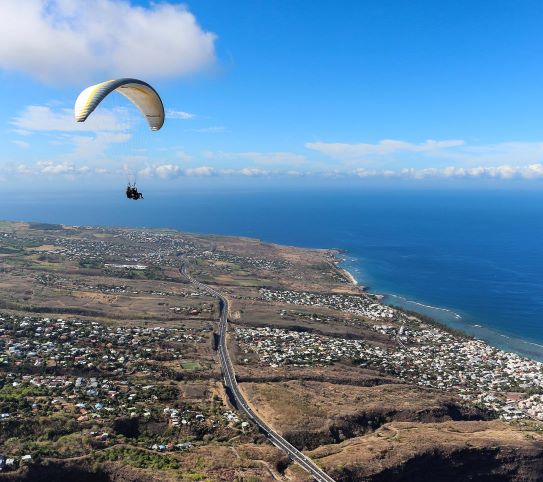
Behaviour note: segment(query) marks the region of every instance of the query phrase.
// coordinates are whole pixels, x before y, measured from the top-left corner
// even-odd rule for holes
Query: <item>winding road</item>
[[[238,409],[244,412],[259,428],[271,441],[275,446],[286,452],[290,458],[313,476],[316,481],[321,482],[334,482],[334,480],[315,464],[310,458],[306,456],[268,426],[249,406],[239,388],[236,378],[234,368],[227,349],[226,337],[228,326],[228,314],[229,308],[228,301],[221,293],[207,285],[203,284],[192,277],[184,264],[180,271],[192,284],[220,300],[219,337],[218,349],[225,385],[236,403]]]

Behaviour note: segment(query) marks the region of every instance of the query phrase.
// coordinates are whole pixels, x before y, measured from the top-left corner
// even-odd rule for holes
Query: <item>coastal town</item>
[[[401,384],[423,391],[425,398],[440,393],[450,395],[473,416],[504,421],[503,433],[527,422],[536,436],[543,427],[543,364],[493,347],[420,316],[383,304],[381,298],[355,285],[349,273],[338,267],[338,253],[325,250],[301,250],[238,238],[209,237],[162,231],[8,223],[0,228],[0,268],[2,275],[0,299],[0,474],[38,469],[47,461],[83,457],[92,464],[129,461],[137,470],[160,466],[166,473],[184,468],[198,480],[238,480],[221,478],[219,464],[194,467],[192,454],[221,446],[238,452],[243,447],[259,447],[266,439],[225,390],[217,350],[219,300],[183,276],[183,266],[227,296],[232,304],[227,342],[235,368],[244,379],[260,383],[260,389],[288,390],[289,370],[294,369],[306,378],[339,384],[356,382],[357,372],[401,392]],[[283,452],[272,447],[273,451],[275,479],[284,476]],[[262,471],[248,460],[243,472],[263,480]],[[307,411],[318,413],[321,409],[308,403]],[[394,415],[376,415],[378,421]],[[354,403],[352,410],[365,410]],[[363,430],[377,430],[378,425]]]
[[[316,293],[270,290],[262,287],[259,291],[264,300],[300,306],[325,307],[359,316],[368,321],[381,320],[379,324],[370,325],[372,330],[389,338],[394,344],[383,347],[360,340],[332,337],[301,331],[292,331],[275,328],[236,328],[236,335],[245,353],[256,352],[261,362],[272,367],[284,365],[303,366],[316,366],[345,360],[354,361],[362,367],[371,367],[395,376],[406,382],[459,394],[467,402],[491,410],[504,420],[515,420],[532,418],[543,421],[543,363],[492,347],[483,341],[448,331],[434,325],[430,325],[405,314],[399,310],[382,304],[370,296],[323,295]],[[310,319],[319,319],[315,314]]]
[[[271,290],[264,288],[260,288],[260,293],[264,300],[302,306],[310,306],[325,307],[371,319],[392,319],[396,316],[393,309],[383,304],[377,302],[377,300],[368,295],[364,296],[353,296],[333,294],[322,294],[305,292],[283,291]]]

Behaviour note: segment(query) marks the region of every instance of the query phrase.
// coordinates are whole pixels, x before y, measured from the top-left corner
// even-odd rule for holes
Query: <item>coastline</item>
[[[461,329],[415,310],[409,310],[386,303],[386,298],[391,295],[385,295],[379,301],[395,309],[400,317],[404,316],[401,328],[396,319],[392,325],[385,325],[381,328],[384,333],[395,333],[397,348],[390,353],[390,361],[399,360],[398,370],[402,373],[406,361],[413,367],[413,357],[420,361],[419,356],[427,359],[422,361],[423,366],[438,359],[440,365],[435,375],[435,383],[427,376],[410,380],[417,384],[439,389],[448,389],[447,384],[456,388],[460,386],[469,387],[469,380],[475,376],[481,378],[475,386],[460,395],[463,399],[499,413],[499,419],[511,422],[516,420],[529,419],[536,422],[543,421],[543,382],[540,377],[543,372],[543,359],[537,356],[529,356],[524,350],[515,350],[510,346],[501,346],[486,337],[475,336],[467,330]],[[427,336],[434,340],[433,353],[430,357],[416,345],[407,343],[413,332],[409,330],[413,317],[421,321]],[[507,389],[501,386],[503,370],[519,378]],[[338,270],[347,276],[354,286],[358,284],[353,274],[345,268],[338,266]],[[461,363],[464,368],[456,382],[450,382],[458,376],[457,357],[464,358]],[[459,315],[452,310],[441,308],[435,308],[449,314]],[[424,308],[432,307],[423,303],[413,302],[417,306]],[[412,368],[402,374],[408,379]],[[469,370],[470,377],[465,378],[463,370]],[[473,326],[492,332],[480,324]],[[494,336],[507,337],[494,332]],[[523,343],[531,343],[523,339]],[[454,359],[453,365],[448,364]]]
[[[339,268],[350,282],[352,284],[356,286],[360,287],[359,284],[358,280],[353,276],[351,272],[346,269],[342,267],[339,267]]]
[[[435,324],[450,332],[455,332],[461,336],[470,337],[482,341],[492,347],[503,351],[513,353],[534,361],[543,362],[543,345],[531,340],[517,337],[497,331],[487,326],[477,323],[469,323],[463,319],[461,315],[452,309],[434,306],[406,298],[396,294],[370,293],[382,303],[405,312],[412,312],[431,320]],[[341,257],[337,262],[337,267],[353,285],[358,287],[363,291],[371,291],[369,287],[360,285],[358,281],[351,271],[340,265],[348,261]],[[435,315],[442,313],[450,318],[450,322]],[[386,302],[390,299],[401,300],[402,302]]]

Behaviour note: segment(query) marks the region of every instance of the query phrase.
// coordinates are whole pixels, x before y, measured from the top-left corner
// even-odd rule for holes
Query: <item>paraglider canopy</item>
[[[146,118],[151,130],[156,131],[163,126],[165,118],[165,113],[162,101],[155,89],[145,82],[137,79],[123,78],[122,79],[110,80],[88,87],[81,92],[76,101],[74,110],[75,116],[77,122],[84,122],[102,101],[106,97],[112,92],[118,92],[130,100],[140,111]]]

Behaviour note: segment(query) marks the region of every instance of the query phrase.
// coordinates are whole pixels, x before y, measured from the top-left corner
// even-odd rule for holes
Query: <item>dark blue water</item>
[[[0,195],[0,218],[78,224],[171,227],[186,231],[249,236],[280,243],[308,247],[333,247],[347,250],[347,266],[361,282],[375,292],[390,294],[386,301],[428,314],[485,339],[498,346],[515,350],[543,360],[543,191],[456,190],[434,191],[430,190],[354,189],[264,189],[257,191],[217,188],[199,191],[192,187],[185,191],[166,193],[147,189],[145,202],[130,202],[122,198],[122,192],[99,193],[92,201],[79,194],[61,193],[44,195],[37,201],[28,201],[28,194]]]

